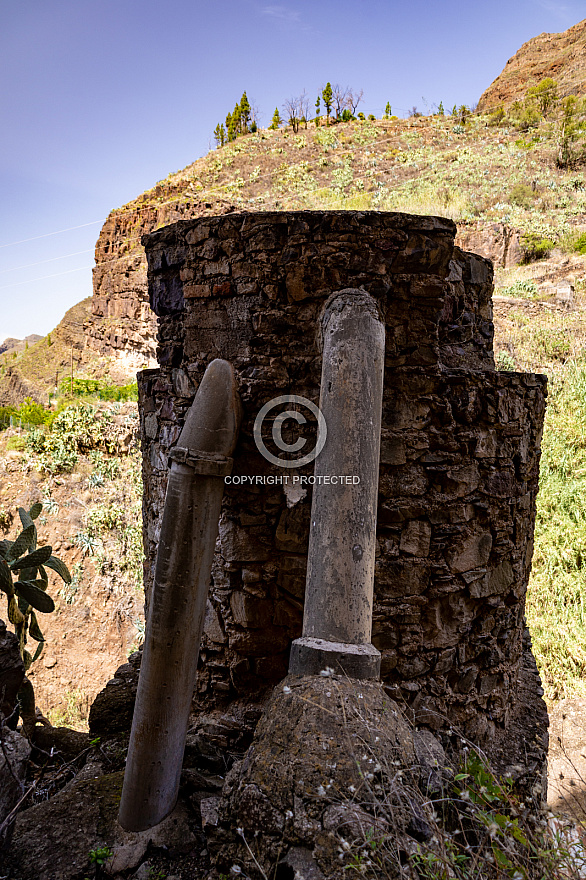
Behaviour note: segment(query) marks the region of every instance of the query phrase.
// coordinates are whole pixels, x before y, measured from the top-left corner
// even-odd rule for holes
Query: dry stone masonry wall
[[[234,364],[245,414],[233,470],[234,477],[280,477],[286,471],[265,461],[253,443],[253,422],[263,404],[281,394],[297,394],[318,403],[321,366],[319,320],[326,298],[339,289],[364,287],[377,301],[386,323],[386,352],[378,515],[373,642],[382,654],[382,676],[392,695],[408,704],[420,722],[444,731],[453,723],[478,742],[491,743],[528,713],[543,746],[547,720],[524,622],[524,603],[530,567],[546,377],[495,371],[492,347],[492,266],[488,261],[454,247],[455,225],[444,219],[372,212],[300,212],[230,215],[179,222],[145,237],[151,306],[159,317],[158,368],[139,374],[145,488],[144,509],[147,603],[151,584],[165,492],[169,450],[177,440],[186,410],[209,361],[219,356]],[[301,633],[312,486],[265,484],[226,485],[200,664],[197,696],[205,704],[249,697],[286,675],[290,642]],[[312,464],[288,473],[290,479],[313,474]]]

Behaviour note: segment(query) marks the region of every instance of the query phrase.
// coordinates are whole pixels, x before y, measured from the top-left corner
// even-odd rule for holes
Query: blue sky
[[[305,89],[312,101],[328,80],[364,90],[363,110],[380,116],[387,101],[400,116],[415,104],[424,113],[428,104],[473,104],[523,42],[539,33],[562,31],[586,17],[586,0],[491,0],[430,2],[389,0],[221,0],[217,3],[176,0],[29,0],[20,4],[3,2],[0,38],[0,194],[0,338],[51,331],[71,305],[90,295],[94,245],[106,214],[207,152],[213,144],[212,131],[245,91],[261,110],[261,123],[269,124],[274,107]]]

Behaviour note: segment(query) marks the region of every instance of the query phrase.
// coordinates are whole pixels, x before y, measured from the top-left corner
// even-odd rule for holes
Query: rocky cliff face
[[[22,340],[11,337],[5,339],[0,345],[0,355],[8,353],[9,354],[15,351],[23,351],[29,346],[31,346],[35,344],[43,338],[37,334],[31,334],[22,339]]]
[[[141,236],[178,219],[193,218],[213,213],[223,213],[227,208],[215,200],[213,212],[211,204],[189,198],[189,179],[193,166],[189,166],[171,182],[163,182],[122,208],[111,212],[102,229],[96,245],[91,314],[84,324],[85,345],[90,351],[103,356],[113,356],[125,366],[130,374],[141,368],[155,365],[156,331],[156,319],[149,306],[146,275],[146,261],[141,243]]]
[[[0,378],[0,405],[19,405],[25,397],[30,397],[37,401],[47,403],[48,394],[71,369],[72,360],[77,370],[82,363],[85,367],[92,358],[92,353],[86,350],[84,326],[90,318],[90,308],[91,298],[88,297],[68,310],[59,324],[47,337],[29,336],[29,347],[25,349],[26,340],[22,341],[20,348],[14,347],[1,356],[4,368]]]
[[[544,78],[550,77],[557,81],[560,95],[564,96],[572,94],[583,97],[586,93],[586,18],[579,23],[565,31],[557,34],[544,33],[526,42],[507,63],[503,71],[483,93],[478,104],[478,111],[486,111],[494,108],[501,104],[508,106],[515,101],[523,98],[528,88],[535,85]]]

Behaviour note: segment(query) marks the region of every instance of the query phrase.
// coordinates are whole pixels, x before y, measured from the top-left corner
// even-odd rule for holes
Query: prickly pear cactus
[[[49,613],[55,610],[54,602],[47,592],[48,582],[47,568],[58,574],[65,583],[71,583],[71,576],[67,567],[62,561],[53,555],[51,546],[37,547],[37,531],[34,521],[42,511],[42,503],[36,502],[28,512],[22,507],[18,511],[23,529],[14,541],[6,540],[0,541],[0,589],[7,595],[8,619],[13,625],[19,641],[20,652],[27,671],[41,654],[45,641],[35,612]],[[19,696],[20,709],[25,729],[34,727],[36,715],[33,687],[29,680],[25,677]],[[31,655],[26,646],[29,637],[37,643],[35,652]]]

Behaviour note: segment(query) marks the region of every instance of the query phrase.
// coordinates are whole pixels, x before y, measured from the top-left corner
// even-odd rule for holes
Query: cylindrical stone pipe
[[[201,639],[224,485],[224,476],[230,472],[241,418],[241,407],[232,366],[227,361],[216,359],[208,366],[187,416],[177,444],[170,453],[171,463],[156,563],[155,578],[149,613],[118,821],[128,831],[141,831],[156,825],[171,812],[176,803]]]
[[[380,654],[371,644],[377,508],[385,345],[385,327],[380,319],[375,301],[365,291],[350,289],[339,292],[327,303],[322,322],[323,346],[320,409],[327,425],[327,440],[315,463],[315,483],[313,492],[302,638],[293,642],[290,665],[291,674],[315,674],[328,665],[355,678],[378,678],[380,670]],[[354,477],[349,483],[333,485],[318,477]]]

